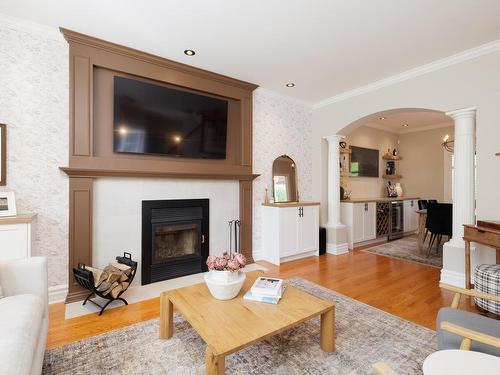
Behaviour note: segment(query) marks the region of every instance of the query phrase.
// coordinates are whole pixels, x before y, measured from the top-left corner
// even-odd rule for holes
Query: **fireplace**
[[[196,273],[207,271],[206,261],[209,253],[209,199],[190,199],[188,200],[155,200],[142,202],[142,285]]]

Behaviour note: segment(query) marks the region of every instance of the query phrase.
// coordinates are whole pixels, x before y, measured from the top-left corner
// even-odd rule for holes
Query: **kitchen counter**
[[[414,196],[403,196],[401,197],[395,197],[391,198],[387,197],[369,198],[352,198],[348,200],[341,200],[341,203],[357,203],[378,202],[389,202],[394,201],[413,200],[417,200],[421,198]]]

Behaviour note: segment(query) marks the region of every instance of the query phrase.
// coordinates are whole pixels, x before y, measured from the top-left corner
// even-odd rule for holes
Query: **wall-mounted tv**
[[[351,150],[352,150],[351,154],[350,173],[351,176],[368,177],[379,177],[379,150],[353,146],[350,146]]]
[[[221,99],[174,88],[123,77],[114,76],[114,115],[113,128],[114,132],[113,143],[114,152],[121,153],[150,154],[157,154],[193,158],[218,159],[226,159],[227,122],[228,116],[228,101]]]

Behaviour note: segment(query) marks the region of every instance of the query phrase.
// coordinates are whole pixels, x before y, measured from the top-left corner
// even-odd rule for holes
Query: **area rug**
[[[332,353],[322,352],[319,345],[319,317],[267,340],[258,343],[231,355],[226,358],[226,374],[276,374],[280,375],[359,374],[372,374],[371,365],[378,361],[385,361],[400,374],[421,374],[422,363],[428,355],[436,350],[436,332],[402,319],[300,278],[294,278],[287,281],[291,284],[321,298],[336,301],[336,351]],[[42,374],[92,375],[139,374],[204,374],[204,363],[205,343],[181,316],[176,314],[174,318],[174,336],[168,340],[159,340],[159,319],[148,321],[46,351]]]
[[[442,255],[442,244],[440,247],[438,256],[436,253],[435,244],[428,259],[426,256],[428,244],[424,243],[425,254],[420,254],[417,249],[417,238],[412,236],[413,237],[406,237],[362,250],[363,251],[385,256],[421,263],[440,268],[442,268],[442,264],[443,260]]]

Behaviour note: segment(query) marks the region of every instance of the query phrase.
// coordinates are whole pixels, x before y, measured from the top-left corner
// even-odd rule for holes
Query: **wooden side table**
[[[478,243],[496,249],[496,264],[500,263],[500,226],[495,222],[478,221],[478,225],[469,225],[465,224],[464,227],[465,255],[465,266],[466,288],[469,289],[471,288],[470,276],[471,272],[470,267],[470,246],[471,242]]]

